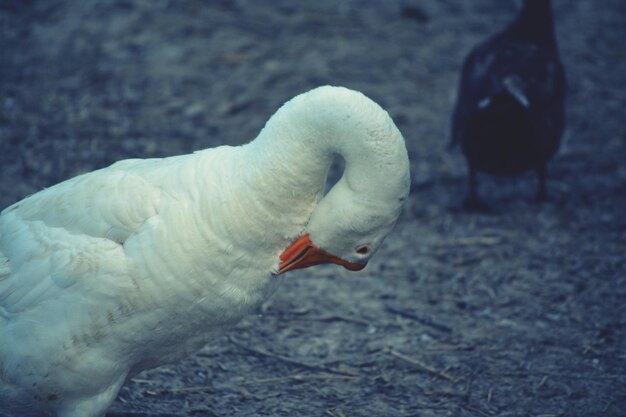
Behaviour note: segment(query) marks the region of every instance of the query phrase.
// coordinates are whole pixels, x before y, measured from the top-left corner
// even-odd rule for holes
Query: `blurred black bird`
[[[553,18],[550,0],[524,0],[522,8],[514,20],[503,30],[477,45],[466,58],[463,65],[457,101],[452,120],[452,142],[460,144],[468,164],[469,189],[464,204],[466,209],[484,209],[485,205],[478,196],[476,177],[478,171],[498,175],[517,175],[533,168],[538,178],[537,198],[540,202],[546,199],[546,164],[558,149],[564,125],[564,102],[566,91],[565,73],[559,57],[553,26]]]

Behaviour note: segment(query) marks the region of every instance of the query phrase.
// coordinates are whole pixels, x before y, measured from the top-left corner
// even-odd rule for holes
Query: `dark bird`
[[[464,205],[467,210],[486,208],[477,191],[477,171],[498,175],[517,175],[532,169],[538,176],[537,200],[542,201],[546,199],[546,164],[558,150],[564,125],[564,101],[566,93],[565,73],[558,52],[554,29],[550,0],[524,0],[522,8],[514,20],[503,30],[477,45],[466,58],[463,65],[457,100],[452,122],[452,142],[460,145],[468,164],[469,189]]]

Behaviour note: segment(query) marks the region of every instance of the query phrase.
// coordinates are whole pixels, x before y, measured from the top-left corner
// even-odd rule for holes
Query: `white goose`
[[[361,269],[393,228],[409,189],[409,164],[403,137],[384,109],[360,93],[343,88],[325,86],[295,97],[275,113],[255,140],[241,147],[221,147],[164,159],[124,160],[104,169],[81,175],[35,194],[5,209],[0,216],[0,410],[21,416],[49,414],[61,417],[102,417],[126,379],[145,369],[176,360],[198,349],[270,295],[280,273],[331,261],[352,270]],[[345,158],[345,174],[324,197],[323,191],[329,166],[336,157]]]

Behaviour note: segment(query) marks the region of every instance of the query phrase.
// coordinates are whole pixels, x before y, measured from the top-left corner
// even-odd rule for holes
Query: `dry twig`
[[[435,322],[429,318],[420,316],[413,312],[393,305],[389,303],[385,303],[385,309],[390,312],[409,319],[414,320],[422,324],[433,328],[440,331],[447,333],[452,333],[452,328],[439,323]]]
[[[502,237],[498,236],[476,236],[474,237],[462,237],[454,239],[438,242],[438,245],[443,246],[459,246],[482,245],[486,245],[484,246],[493,245],[497,245],[502,241]]]
[[[323,316],[312,318],[299,318],[300,320],[313,321],[329,322],[340,321],[366,326],[370,326],[372,324],[366,321],[357,319],[336,314],[331,315]]]
[[[287,357],[269,352],[264,350],[249,347],[242,344],[231,337],[230,336],[229,341],[240,348],[256,355],[276,359],[286,363],[302,367],[308,369],[322,371],[329,373],[352,377],[359,377],[359,375],[352,372],[339,369],[316,364],[311,364]]]
[[[460,378],[455,378],[450,375],[444,371],[438,370],[414,358],[410,357],[392,349],[385,350],[391,355],[412,364],[425,371],[439,377],[456,383],[460,381]]]
[[[164,391],[175,393],[192,392],[200,392],[209,391],[213,388],[210,386],[193,386],[189,387],[171,388],[163,390]]]
[[[501,377],[524,378],[531,376],[547,376],[568,379],[604,380],[626,379],[626,375],[609,374],[607,375],[595,375],[573,374],[542,371],[505,372],[495,372],[491,371],[486,373],[489,376]]]
[[[338,410],[336,415],[332,410],[328,409],[324,412],[332,417],[344,417],[343,413],[342,413],[339,411]]]
[[[309,379],[328,380],[352,380],[359,379],[359,376],[337,375],[327,375],[317,374],[311,375],[296,374],[290,375],[268,378],[254,380],[243,382],[244,385],[257,384],[276,382],[280,382],[289,380],[293,380],[300,381]]]

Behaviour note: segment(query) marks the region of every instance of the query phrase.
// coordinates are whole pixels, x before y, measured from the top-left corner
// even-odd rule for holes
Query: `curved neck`
[[[257,194],[273,207],[280,206],[280,212],[295,219],[296,229],[292,233],[298,234],[308,221],[323,192],[329,168],[335,158],[340,157],[345,160],[345,168],[343,176],[335,186],[350,190],[352,194],[371,204],[399,195],[406,185],[408,168],[398,167],[399,161],[408,163],[404,141],[388,114],[372,101],[359,93],[339,87],[322,87],[306,94],[300,95],[288,102],[275,113],[255,140],[244,147],[248,169],[247,181],[258,190]]]

